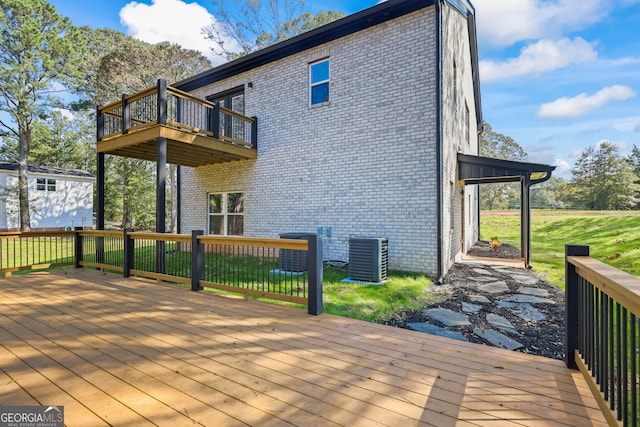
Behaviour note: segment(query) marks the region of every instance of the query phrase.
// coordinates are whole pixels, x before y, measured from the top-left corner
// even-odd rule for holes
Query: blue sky
[[[476,9],[481,70],[482,105],[485,119],[495,131],[510,136],[524,148],[531,161],[557,165],[556,175],[570,179],[570,170],[584,148],[608,141],[618,145],[622,154],[628,154],[634,144],[640,147],[640,0],[471,0]],[[121,0],[91,2],[72,0],[49,0],[61,15],[70,17],[75,25],[113,28],[149,42],[168,40],[207,53],[215,64],[222,60],[209,52],[210,43],[201,38],[199,28],[215,19],[212,2],[205,0],[141,0],[136,2]],[[377,0],[306,0],[306,7],[312,11],[334,9],[350,14],[376,4]]]

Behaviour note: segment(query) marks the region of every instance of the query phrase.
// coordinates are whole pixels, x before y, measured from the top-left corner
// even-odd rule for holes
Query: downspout
[[[441,14],[442,13],[441,0],[435,0],[436,24],[436,106],[437,110],[436,119],[436,181],[437,195],[436,199],[437,209],[437,263],[436,284],[441,285],[444,279],[443,274],[444,271],[443,266],[443,211],[443,191],[442,187],[443,167],[443,154],[442,143],[443,139],[442,130],[442,113],[442,80],[441,57],[441,43],[442,37],[441,33],[442,29]]]

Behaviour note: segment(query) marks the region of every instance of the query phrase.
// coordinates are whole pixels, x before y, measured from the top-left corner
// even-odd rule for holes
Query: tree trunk
[[[31,230],[30,221],[29,199],[28,182],[28,159],[30,140],[29,129],[25,131],[20,131],[19,167],[18,181],[19,195],[19,205],[20,227],[20,231],[27,232]]]

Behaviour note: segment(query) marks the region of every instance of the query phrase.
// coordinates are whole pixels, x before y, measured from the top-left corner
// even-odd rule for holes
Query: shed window
[[[37,190],[40,191],[56,191],[56,181],[55,179],[43,178],[37,178]]]
[[[329,101],[330,62],[328,58],[327,59],[310,64],[309,63],[310,85],[310,104],[315,105],[325,103]]]

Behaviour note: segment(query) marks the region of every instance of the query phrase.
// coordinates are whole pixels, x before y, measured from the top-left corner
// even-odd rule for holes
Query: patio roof
[[[548,180],[556,167],[544,164],[499,159],[472,155],[458,154],[459,174],[459,178],[465,185],[497,183],[516,182],[520,182],[526,177],[532,185]]]
[[[462,185],[474,185],[517,182],[521,182],[521,253],[526,268],[531,268],[531,244],[530,219],[531,215],[530,196],[530,187],[550,179],[556,167],[550,165],[492,158],[458,153],[458,175]]]

